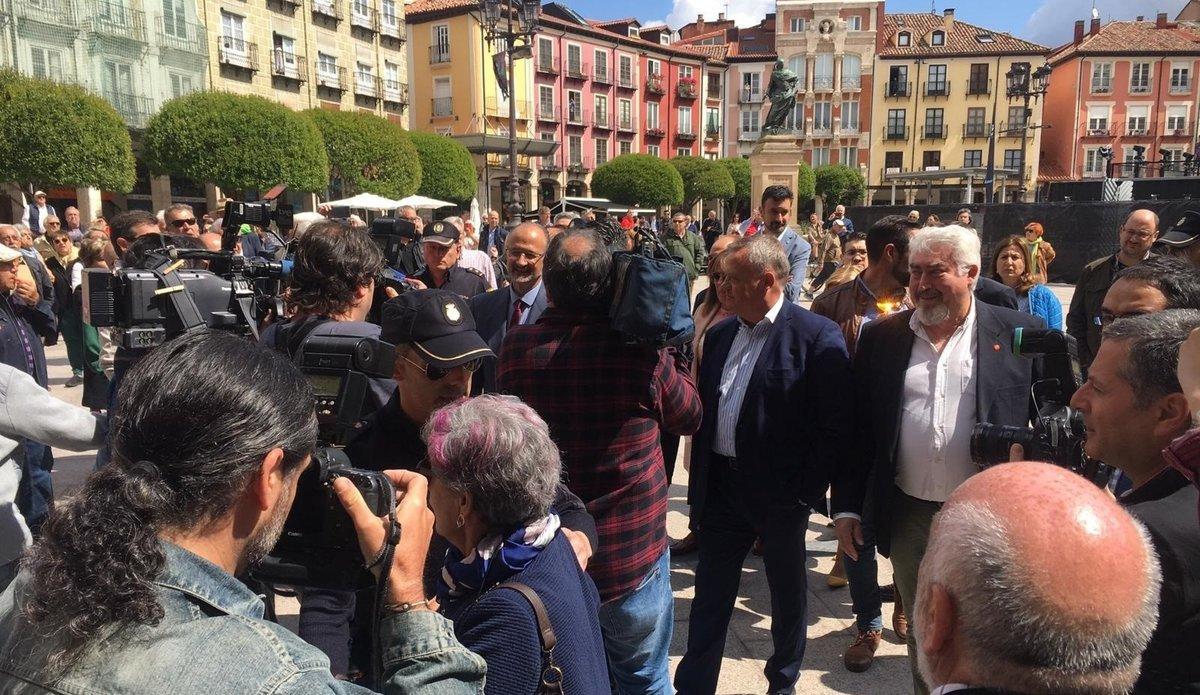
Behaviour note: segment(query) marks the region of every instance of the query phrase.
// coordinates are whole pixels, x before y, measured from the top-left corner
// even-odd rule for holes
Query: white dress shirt
[[[905,493],[920,500],[943,502],[959,484],[976,472],[970,453],[970,437],[977,419],[976,334],[976,308],[973,300],[967,317],[951,336],[939,355],[914,311],[909,324],[915,334],[911,355],[904,377],[895,484]]]
[[[930,695],[946,695],[953,692],[970,689],[972,686],[956,683],[950,683],[934,689]]]
[[[719,387],[718,417],[713,447],[713,451],[719,455],[731,458],[736,458],[736,429],[747,386],[767,337],[786,299],[781,295],[762,320],[752,326],[739,319],[737,332],[724,365]]]
[[[528,322],[530,312],[539,292],[542,291],[543,284],[540,279],[535,286],[522,296],[518,297],[514,289],[509,285],[510,294],[506,322],[512,315],[515,305],[518,300],[524,302],[518,326],[519,325],[524,325]]]

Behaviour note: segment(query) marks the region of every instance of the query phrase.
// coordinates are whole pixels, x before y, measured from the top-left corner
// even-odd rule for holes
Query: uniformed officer
[[[460,231],[455,225],[440,221],[434,223],[427,228],[422,239],[422,247],[426,268],[417,278],[429,289],[442,289],[453,292],[465,298],[469,298],[488,290],[486,280],[477,271],[456,265],[461,252]]]

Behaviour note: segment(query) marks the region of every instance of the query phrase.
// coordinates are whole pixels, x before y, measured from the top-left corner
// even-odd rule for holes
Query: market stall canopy
[[[635,215],[647,215],[656,214],[658,210],[651,208],[639,208],[617,203],[601,198],[565,197],[550,206],[555,213],[566,211],[575,212],[582,212],[588,209],[622,216],[627,210],[632,210]]]
[[[510,141],[507,135],[477,134],[451,136],[473,154],[509,154]],[[516,140],[516,154],[534,157],[544,157],[554,154],[559,146],[559,142],[519,137]]]
[[[457,204],[419,195],[411,195],[396,202],[396,207],[407,206],[411,206],[417,209],[435,209],[445,207],[451,207]]]
[[[404,204],[402,201],[391,200],[375,194],[367,193],[362,193],[349,198],[338,200],[327,201],[325,204],[333,207],[345,207],[368,210],[392,210]]]

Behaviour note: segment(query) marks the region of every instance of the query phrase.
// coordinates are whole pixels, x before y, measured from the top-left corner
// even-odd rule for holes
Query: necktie
[[[510,328],[520,325],[523,312],[527,306],[523,300],[519,299],[514,303],[513,311],[508,326]]]

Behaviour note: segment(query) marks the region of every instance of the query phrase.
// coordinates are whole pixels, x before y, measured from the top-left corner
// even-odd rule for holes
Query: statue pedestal
[[[781,134],[763,135],[754,146],[749,158],[751,173],[751,209],[759,206],[764,189],[773,185],[785,185],[795,194],[798,181],[798,169],[802,154],[793,135]]]

